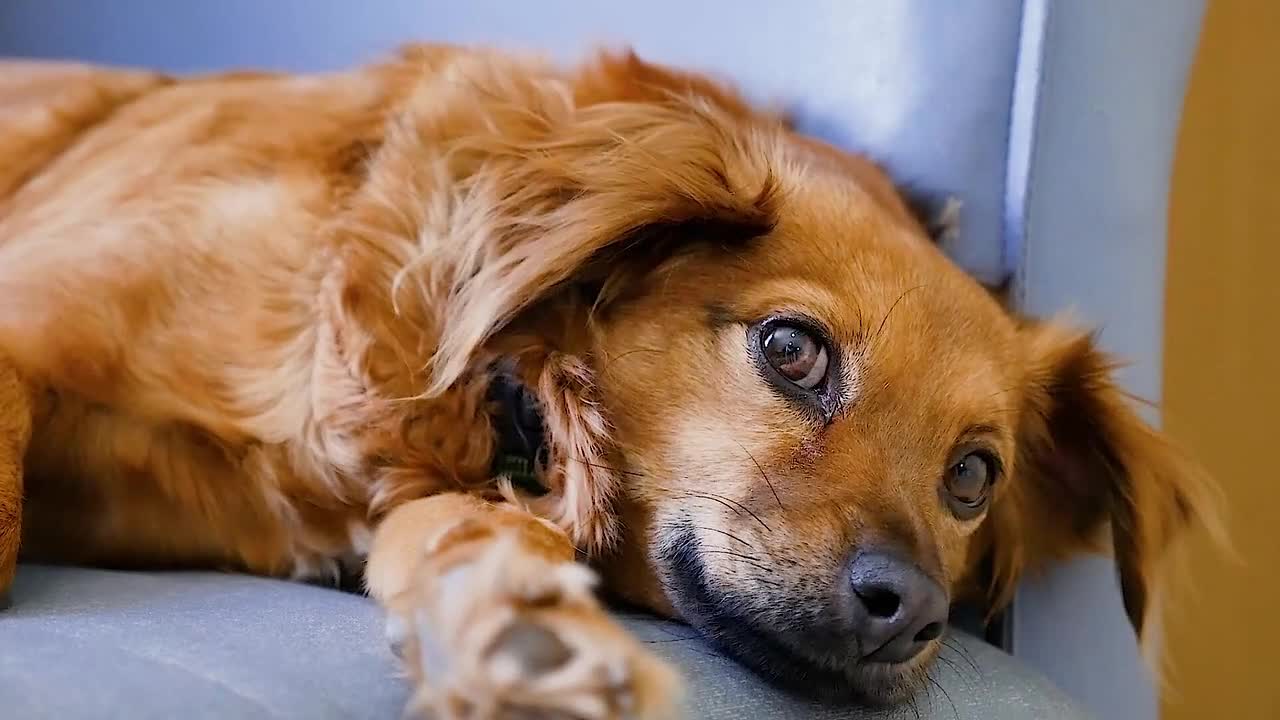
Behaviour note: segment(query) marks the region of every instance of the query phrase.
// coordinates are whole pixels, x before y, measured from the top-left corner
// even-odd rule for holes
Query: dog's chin
[[[928,665],[936,651],[931,650],[911,662],[894,664],[814,655],[796,650],[785,639],[753,625],[749,620],[728,613],[690,618],[690,622],[728,654],[778,687],[805,698],[833,704],[853,703],[871,706],[892,706],[907,701],[926,681]]]
[[[845,650],[809,633],[773,628],[736,609],[744,605],[712,589],[693,542],[681,542],[667,557],[668,595],[679,615],[725,652],[778,687],[806,698],[829,703],[853,703],[878,706],[894,705],[907,701],[926,681],[928,667],[938,652],[938,642],[908,663],[867,662],[860,659],[856,649]]]
[[[707,612],[705,604],[699,603],[702,613],[681,612],[685,619],[729,655],[780,688],[806,698],[829,703],[852,703],[875,706],[891,706],[907,701],[926,681],[928,667],[936,653],[936,646],[907,663],[866,662],[855,658],[813,653],[794,649],[798,644],[785,636],[761,627],[747,618],[721,608]]]

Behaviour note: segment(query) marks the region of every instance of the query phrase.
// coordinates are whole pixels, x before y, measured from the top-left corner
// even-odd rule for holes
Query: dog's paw
[[[576,720],[675,719],[676,681],[674,673],[608,617],[592,594],[593,573],[572,562],[554,563],[500,539],[490,544],[478,559],[423,578],[421,594],[408,616],[392,615],[388,627],[389,639],[413,672],[416,690],[411,712],[438,720],[572,719]]]

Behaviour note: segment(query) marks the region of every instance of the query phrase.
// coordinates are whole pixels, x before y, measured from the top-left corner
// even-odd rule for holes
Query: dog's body
[[[423,702],[449,715],[557,707],[583,717],[664,716],[675,687],[668,671],[607,620],[574,556],[592,560],[616,594],[692,622],[751,665],[781,680],[799,662],[804,684],[823,693],[892,701],[910,690],[935,650],[947,600],[980,581],[1001,597],[1024,568],[1092,544],[1110,519],[1131,617],[1141,625],[1150,563],[1194,510],[1195,475],[1126,406],[1086,336],[1012,317],[936,250],[887,179],[869,163],[804,138],[712,82],[620,57],[565,71],[500,53],[421,46],[379,65],[325,77],[241,75],[179,80],[141,72],[19,63],[0,66],[0,589],[11,579],[17,551],[34,560],[140,566],[218,566],[280,576],[323,577],[362,566],[370,592],[385,604]],[[486,399],[498,363],[511,367],[540,400],[548,447],[540,497],[494,479],[494,405]],[[993,577],[975,577],[980,559],[992,560]]]

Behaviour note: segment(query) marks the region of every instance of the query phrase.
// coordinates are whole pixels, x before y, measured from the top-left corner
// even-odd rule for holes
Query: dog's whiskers
[[[908,704],[914,715],[916,720],[920,720],[922,718],[918,704],[918,695],[912,695]]]
[[[696,491],[663,487],[656,487],[658,489],[691,497],[695,497],[712,500],[726,506],[740,516],[745,512],[768,531],[772,533],[772,528],[760,518],[757,514],[741,503],[731,498],[706,491]],[[592,468],[604,470],[631,477],[646,478],[651,477],[642,472],[625,470],[575,457],[569,458]]]
[[[706,499],[718,502],[741,516],[743,512],[750,516],[768,532],[772,532],[772,528],[766,523],[755,513],[738,501],[717,494],[699,492],[687,490],[676,490],[674,491],[689,497],[694,497]]]
[[[941,641],[943,647],[953,652],[966,662],[966,663],[972,670],[976,677],[981,677],[981,671],[979,667],[969,651],[961,645],[953,641],[949,642],[950,638],[945,635]]]
[[[649,477],[643,473],[625,470],[607,465],[596,463],[580,458],[574,457],[570,457],[570,459],[591,468],[604,470],[625,476],[642,478]]]
[[[663,349],[642,347],[643,348],[636,348],[622,352],[610,358],[606,358],[606,362],[601,370],[601,374],[607,374],[612,368],[615,363],[624,358],[634,354],[647,352],[652,353],[663,353]]]
[[[952,708],[953,714],[956,720],[960,720],[958,709],[949,693],[942,684],[935,679],[926,670],[925,679],[940,691]],[[931,693],[929,698],[932,698]]]
[[[875,333],[867,343],[866,347],[872,346],[878,340],[886,325],[892,313],[903,299],[916,290],[923,289],[927,285],[918,285],[904,291],[894,302],[886,313]]]
[[[720,548],[703,548],[699,552],[705,555],[723,555],[737,559],[763,572],[772,573],[773,570],[758,560],[744,554],[729,550]]]
[[[736,559],[754,568],[767,576],[771,576],[776,573],[776,569],[769,566],[763,558],[716,546],[700,546],[698,550],[699,554],[712,555],[725,555]],[[753,576],[752,581],[775,588],[783,588],[784,584],[769,577]],[[664,580],[660,579],[663,587],[669,589],[669,585]],[[715,530],[712,528],[698,528],[705,530]]]
[[[959,677],[963,677],[964,673],[962,669],[953,660],[940,653],[936,657],[937,662],[943,663],[948,667]]]
[[[680,636],[658,625],[655,629],[669,637],[669,639],[647,640],[642,641],[650,644],[670,642],[686,642],[694,640],[703,640],[702,636],[697,633],[687,636]],[[722,656],[696,648],[693,648],[696,652],[707,657],[722,659]]]
[[[723,554],[725,555],[742,559],[751,562],[761,562],[760,558],[733,550],[714,546],[712,547],[702,548],[700,552],[707,553]]]
[[[775,487],[760,464],[742,443],[734,441],[751,460],[770,489],[780,509],[785,512],[785,508],[782,503]]]
[[[709,527],[701,526],[692,526],[696,529],[722,534],[744,545],[753,550],[757,549],[753,544],[741,538],[734,534],[727,531]]]

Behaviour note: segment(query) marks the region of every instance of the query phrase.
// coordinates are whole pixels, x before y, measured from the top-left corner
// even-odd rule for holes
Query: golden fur
[[[575,556],[595,564],[612,593],[689,621],[767,674],[790,654],[812,664],[809,683],[820,692],[894,701],[915,687],[932,651],[902,668],[841,667],[831,656],[812,657],[788,632],[818,628],[851,549],[867,541],[896,543],[956,597],[977,590],[1002,603],[1022,573],[1112,536],[1130,617],[1140,629],[1155,566],[1170,538],[1198,512],[1199,474],[1134,413],[1086,333],[1014,316],[942,255],[884,174],[869,162],[807,138],[710,80],[611,55],[569,70],[498,52],[435,46],[409,48],[384,63],[326,76],[241,74],[181,79],[117,69],[22,63],[0,64],[0,588],[10,581],[21,521],[21,556],[35,560],[137,566],[214,566],[287,577],[332,576],[365,560],[369,591],[383,602],[423,703],[450,716],[554,705],[585,717],[666,716],[675,681],[597,607]],[[827,328],[843,384],[829,416],[816,420],[770,389],[750,361],[749,327],[776,313],[800,313]],[[551,450],[544,497],[530,497],[489,475],[494,440],[485,394],[494,361],[512,360],[543,403]],[[982,442],[1004,459],[991,508],[975,520],[958,520],[939,499],[939,478],[958,442]],[[779,632],[767,651],[735,636],[730,616]],[[689,595],[699,582],[734,607],[731,616]],[[426,667],[424,644],[450,660],[448,669]]]

